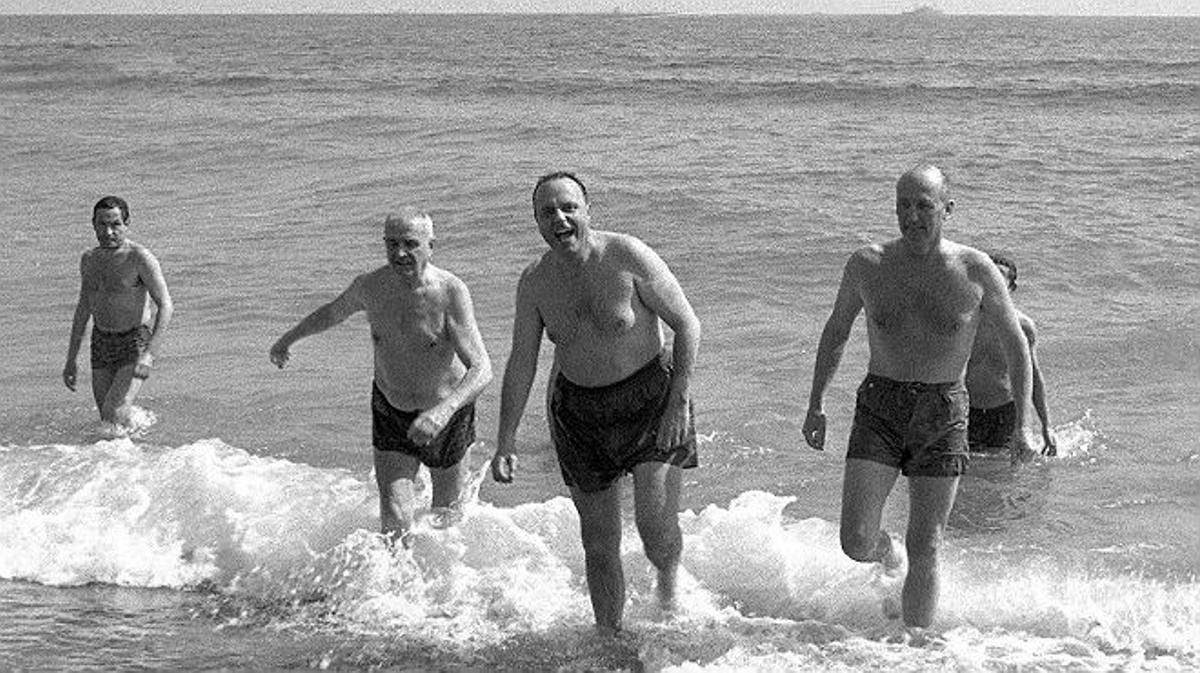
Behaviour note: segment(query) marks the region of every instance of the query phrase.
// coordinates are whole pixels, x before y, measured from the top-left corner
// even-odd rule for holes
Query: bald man
[[[906,551],[909,567],[901,595],[901,610],[906,626],[922,629],[931,626],[939,599],[938,550],[960,477],[968,466],[968,400],[964,377],[976,332],[983,323],[995,335],[1007,359],[1019,429],[1031,390],[1031,358],[1003,277],[985,253],[943,238],[942,229],[954,209],[948,177],[934,165],[918,165],[902,175],[896,185],[896,211],[901,237],[858,249],[847,261],[834,305],[820,339],[803,433],[808,444],[819,451],[824,449],[826,423],[822,401],[858,314],[865,311],[870,355],[867,376],[859,388],[844,474],[840,538],[843,551],[856,561],[879,563],[890,573],[900,573]],[[910,506],[903,552],[880,527],[883,506],[899,474],[909,478]],[[1010,446],[1016,456],[1030,451],[1023,435],[1017,431]]]
[[[434,239],[432,219],[425,213],[410,207],[385,216],[383,230],[387,264],[355,278],[343,294],[311,313],[276,341],[269,351],[271,362],[281,368],[289,361],[291,345],[302,338],[323,332],[360,311],[366,311],[374,347],[374,381],[372,396],[374,461],[380,498],[381,528],[385,536],[405,542],[413,517],[413,482],[422,463],[429,468],[433,488],[432,505],[436,509],[457,507],[465,476],[464,460],[475,440],[474,401],[493,378],[491,363],[478,329],[468,288],[457,276],[430,263]]]

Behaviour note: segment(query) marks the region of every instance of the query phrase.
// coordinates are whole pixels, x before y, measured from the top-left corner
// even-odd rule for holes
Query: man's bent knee
[[[880,546],[884,534],[877,530],[871,531],[861,528],[842,526],[840,537],[841,547],[844,553],[853,560],[861,562],[872,562],[880,560]]]

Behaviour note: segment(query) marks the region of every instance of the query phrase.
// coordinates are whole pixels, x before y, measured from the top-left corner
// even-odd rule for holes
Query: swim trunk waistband
[[[887,387],[893,390],[902,390],[909,391],[915,394],[932,393],[946,393],[965,386],[962,381],[939,382],[934,383],[918,381],[900,381],[872,373],[867,373],[863,383],[870,383]]]
[[[653,380],[661,369],[666,365],[667,358],[665,354],[661,354],[651,360],[645,365],[625,378],[613,383],[600,386],[582,386],[571,381],[559,371],[555,381],[555,386],[569,394],[581,396],[593,396],[597,398],[608,398],[614,393],[647,381]]]

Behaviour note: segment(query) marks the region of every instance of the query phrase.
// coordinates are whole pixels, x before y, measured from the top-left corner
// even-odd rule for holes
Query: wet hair
[[[1016,263],[1009,258],[999,253],[989,253],[989,257],[996,266],[1001,268],[1008,282],[1008,287],[1011,292],[1017,288],[1017,282],[1018,272]]]
[[[574,173],[567,171],[556,171],[541,176],[536,182],[532,192],[532,200],[536,201],[536,195],[539,188],[544,184],[551,181],[559,179],[566,179],[575,182],[579,187],[586,203],[588,196],[586,187],[580,179]]]
[[[98,212],[114,208],[118,208],[122,215],[123,222],[128,226],[130,219],[129,208],[127,202],[121,197],[109,195],[102,198],[96,203],[93,209],[93,222]]]

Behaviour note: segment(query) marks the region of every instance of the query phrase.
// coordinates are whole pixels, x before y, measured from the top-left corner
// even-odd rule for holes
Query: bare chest
[[[435,350],[446,346],[449,342],[446,317],[445,302],[437,295],[421,294],[414,296],[384,296],[368,302],[367,313],[373,341],[378,345],[409,350]]]
[[[898,334],[923,334],[933,336],[950,337],[967,332],[977,319],[982,291],[960,274],[945,272],[936,274],[910,275],[878,275],[864,283],[863,295],[867,316],[874,326],[885,333]]]
[[[113,259],[94,259],[89,266],[89,283],[94,289],[109,295],[118,295],[136,291],[145,287],[144,283],[136,265],[126,258],[117,258]]]
[[[568,344],[583,334],[615,336],[631,330],[637,322],[639,310],[645,310],[636,294],[632,277],[622,273],[605,274],[553,275],[544,279],[540,294],[539,308],[550,339],[560,345]]]

